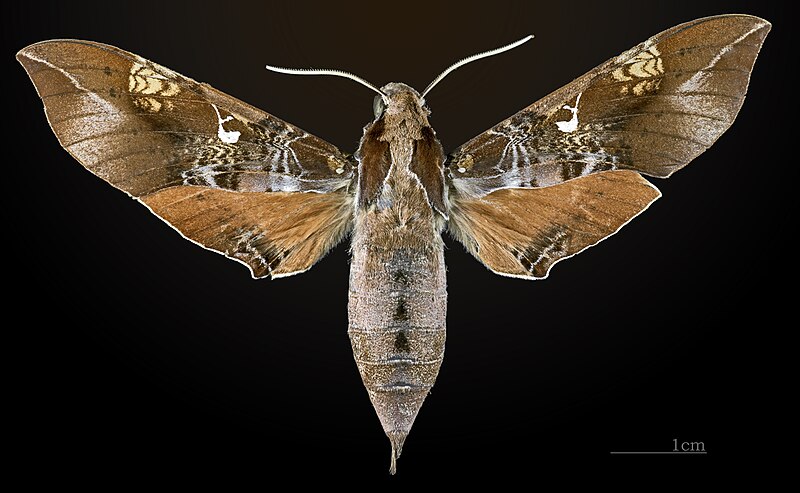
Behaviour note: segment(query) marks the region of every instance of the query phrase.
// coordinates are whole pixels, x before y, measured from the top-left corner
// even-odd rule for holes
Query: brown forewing
[[[636,172],[621,170],[593,174],[547,188],[513,189],[498,190],[484,197],[460,200],[453,204],[450,225],[451,230],[475,257],[496,273],[523,278],[545,278],[554,263],[575,254],[613,234],[647,207],[660,196],[659,191]]]
[[[746,15],[725,15],[696,20],[669,29],[612,59],[464,144],[451,155],[449,171],[455,191],[468,196],[481,196],[498,189],[514,187],[546,187],[581,176],[613,169],[632,169],[654,176],[665,177],[684,166],[711,145],[733,122],[742,104],[756,57],[771,26],[766,20]]]
[[[343,154],[332,145],[294,126],[223,93],[135,55],[111,46],[86,41],[57,40],[38,43],[21,50],[16,56],[30,76],[44,104],[48,120],[61,145],[93,173],[132,195],[139,196],[177,185],[200,185],[236,191],[312,191],[325,192],[345,187],[352,177],[352,167]]]

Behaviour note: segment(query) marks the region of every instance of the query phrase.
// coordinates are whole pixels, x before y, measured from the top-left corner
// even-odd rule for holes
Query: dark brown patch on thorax
[[[376,201],[380,194],[391,165],[390,142],[380,140],[384,133],[385,125],[382,117],[369,125],[366,129],[356,156],[359,163],[358,170],[358,188],[359,206],[366,206]]]
[[[432,207],[446,216],[444,177],[443,172],[443,165],[445,157],[442,147],[432,128],[426,126],[421,129],[422,138],[415,141],[414,154],[409,168],[419,178],[426,193],[428,200]]]

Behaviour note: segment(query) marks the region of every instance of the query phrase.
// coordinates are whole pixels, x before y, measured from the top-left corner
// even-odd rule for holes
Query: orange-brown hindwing
[[[306,271],[341,240],[349,230],[352,217],[351,199],[343,192],[325,194],[296,192],[292,193],[278,192],[259,194],[228,191],[196,186],[181,186],[168,188],[140,198],[152,211],[176,228],[186,237],[208,248],[248,265],[254,277],[282,277]]]
[[[470,252],[490,269],[498,274],[527,278],[544,278],[557,261],[575,254],[611,235],[645,209],[660,196],[659,191],[636,172],[620,170],[600,173],[568,181],[562,184],[540,189],[503,189],[477,199],[459,199],[452,202],[450,230],[467,248]]]

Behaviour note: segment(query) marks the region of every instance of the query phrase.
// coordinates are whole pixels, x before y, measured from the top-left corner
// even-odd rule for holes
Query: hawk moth
[[[48,120],[61,145],[89,170],[136,199],[189,240],[247,265],[254,277],[282,277],[303,272],[349,235],[352,253],[348,331],[360,374],[392,447],[391,472],[421,406],[437,376],[445,345],[446,281],[441,233],[446,229],[494,273],[528,279],[546,278],[554,264],[610,237],[661,195],[642,175],[666,178],[703,152],[731,125],[742,103],[755,59],[771,24],[752,16],[732,15],[701,19],[674,27],[621,54],[500,123],[446,155],[430,124],[425,96],[457,63],[420,93],[405,84],[391,83],[379,88],[355,78],[379,93],[375,100],[375,119],[367,124],[357,150],[352,156],[284,121],[136,55],[99,43],[69,40],[44,41],[17,53],[43,101]]]

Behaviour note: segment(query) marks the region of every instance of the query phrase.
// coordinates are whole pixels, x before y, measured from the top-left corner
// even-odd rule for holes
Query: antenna
[[[431,82],[421,94],[422,98],[437,84],[450,73],[462,66],[471,62],[508,51],[521,45],[533,38],[533,34],[528,36],[510,44],[491,50],[476,54],[461,60],[453,64],[444,71]]]
[[[329,75],[347,78],[355,81],[371,89],[381,95],[385,103],[388,103],[388,97],[378,88],[364,79],[353,74],[345,71],[333,69],[314,69],[310,68],[306,69],[300,69],[279,67],[270,65],[265,65],[268,70],[280,73],[295,75]]]

